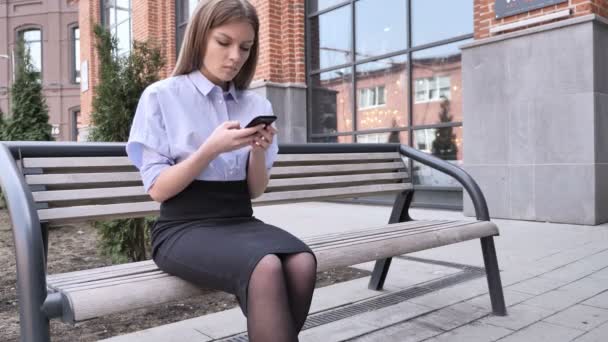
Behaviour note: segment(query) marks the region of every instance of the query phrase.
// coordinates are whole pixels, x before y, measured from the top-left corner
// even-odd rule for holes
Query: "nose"
[[[241,56],[241,51],[238,45],[236,45],[231,48],[229,52],[229,56],[228,56],[231,61],[236,62],[240,60]]]

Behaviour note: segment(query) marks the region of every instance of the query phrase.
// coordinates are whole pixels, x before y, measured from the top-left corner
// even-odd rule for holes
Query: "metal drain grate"
[[[480,271],[485,273],[485,268],[469,265],[451,262],[436,260],[426,259],[415,257],[408,256],[402,255],[404,256],[397,256],[393,258],[395,258],[403,260],[423,263],[442,266],[464,270],[472,269],[475,270]]]
[[[416,286],[352,304],[335,309],[310,315],[307,319],[303,329],[304,330],[344,319],[368,312],[380,309],[401,303],[407,300],[433,292],[450,286],[471,280],[485,275],[485,270],[482,268],[457,264],[450,267],[461,268],[463,271],[439,279],[430,281]],[[248,341],[247,333],[241,333],[218,341],[223,342],[243,342]],[[442,265],[449,266],[451,263],[440,262]],[[420,259],[415,261],[421,261],[426,259]]]

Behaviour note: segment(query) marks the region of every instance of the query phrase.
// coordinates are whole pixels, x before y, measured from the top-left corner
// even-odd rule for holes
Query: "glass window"
[[[71,44],[72,56],[71,75],[73,83],[80,83],[80,33],[78,27],[73,27],[71,30]]]
[[[377,86],[370,88],[362,88],[358,89],[358,110],[367,109],[386,105],[385,86],[383,85],[381,86]]]
[[[467,41],[462,41],[455,43],[419,51],[412,53],[413,93],[414,100],[413,111],[413,125],[422,125],[436,124],[442,122],[439,117],[445,110],[449,113],[448,119],[453,122],[461,122],[463,117],[462,108],[462,84],[461,53],[459,46]]]
[[[408,144],[408,131],[396,131],[377,133],[361,134],[357,135],[357,143],[397,143]]]
[[[328,8],[339,4],[348,3],[351,1],[347,0],[312,0],[310,1],[309,2],[309,12],[313,13],[319,11],[321,11]]]
[[[454,163],[460,163],[462,159],[462,64],[460,46],[471,41],[473,34],[473,1],[403,0],[311,0],[307,2],[309,15],[306,27],[308,59],[307,68],[308,85],[310,142],[341,142],[378,143],[389,142],[411,144],[417,148]],[[460,187],[456,181],[416,163],[417,184]],[[454,38],[459,40],[449,44],[441,43]]]
[[[118,41],[118,49],[116,52],[118,56],[130,53],[132,41],[131,18],[131,0],[104,0],[104,23],[108,28],[114,37],[116,37]]]
[[[468,0],[411,0],[412,4],[412,46],[416,46],[459,36],[473,33],[473,5],[474,1]]]
[[[197,4],[198,4],[199,0],[188,0],[188,17],[191,17]]]
[[[178,55],[181,47],[181,44],[184,37],[186,28],[190,18],[192,15],[197,4],[198,4],[199,0],[176,0],[176,46]]]
[[[406,127],[408,122],[407,107],[407,92],[408,74],[407,55],[398,56],[362,64],[356,66],[357,96],[357,130],[364,130],[384,128]]]
[[[312,114],[311,126],[313,134],[331,134],[339,132],[349,132],[353,130],[352,91],[352,68],[345,68],[328,72],[322,73],[312,77]]]
[[[311,27],[309,33],[311,35],[312,49],[311,69],[319,69],[323,69],[347,63],[352,61],[352,20],[351,22],[352,14],[350,6],[345,6],[338,9],[323,14],[311,20]]]
[[[361,0],[356,3],[356,9],[355,13],[356,17],[355,25],[356,29],[356,59],[359,60],[392,52],[403,50],[407,48],[407,2],[404,0]]]
[[[437,101],[445,99],[451,99],[450,76],[437,76],[435,77],[423,78],[419,78],[415,80],[415,99],[416,103],[429,102],[433,101]]]
[[[71,140],[74,141],[79,141],[80,128],[82,127],[81,116],[80,107],[75,108],[70,110],[71,124],[71,129],[72,133]]]
[[[425,129],[413,130],[414,143],[414,147],[420,150],[428,153],[457,165],[462,165],[462,127],[446,127]],[[450,176],[419,163],[414,162],[414,183],[420,185],[458,187],[461,185]]]
[[[29,52],[31,63],[35,71],[41,74],[42,70],[42,35],[40,29],[27,29],[20,32],[19,35],[20,39],[23,39],[25,46],[26,50]]]

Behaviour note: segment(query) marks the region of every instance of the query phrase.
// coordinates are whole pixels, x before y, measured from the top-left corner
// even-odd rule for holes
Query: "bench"
[[[21,337],[22,341],[49,341],[49,319],[58,318],[67,323],[73,323],[109,314],[166,302],[199,294],[201,289],[159,270],[151,260],[53,275],[46,274],[46,254],[48,250],[48,226],[76,222],[156,215],[160,206],[144,193],[139,174],[126,157],[124,143],[2,142],[0,146],[0,181],[12,220],[16,254]],[[493,239],[500,231],[490,220],[485,200],[476,183],[466,172],[456,166],[407,146],[396,144],[302,144],[280,146],[280,154],[272,170],[269,186],[263,195],[252,202],[256,206],[388,194],[396,195],[389,223],[341,234],[330,234],[304,239],[317,255],[319,271],[371,261],[377,261],[368,287],[377,290],[382,289],[391,261],[391,257],[473,239],[480,239],[493,311],[495,315],[505,315],[506,311]],[[476,211],[477,220],[463,221],[415,221],[407,214],[414,192],[407,166],[412,159],[455,177],[470,195]]]

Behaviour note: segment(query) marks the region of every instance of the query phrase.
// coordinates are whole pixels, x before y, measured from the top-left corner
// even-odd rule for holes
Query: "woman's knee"
[[[268,254],[260,259],[253,272],[253,275],[257,275],[261,276],[268,277],[279,275],[281,275],[283,270],[281,261],[279,257],[273,254]]]
[[[317,265],[315,257],[311,253],[305,252],[294,254],[286,258],[286,266],[291,269],[294,269],[300,272],[305,272],[309,273],[316,274]]]

